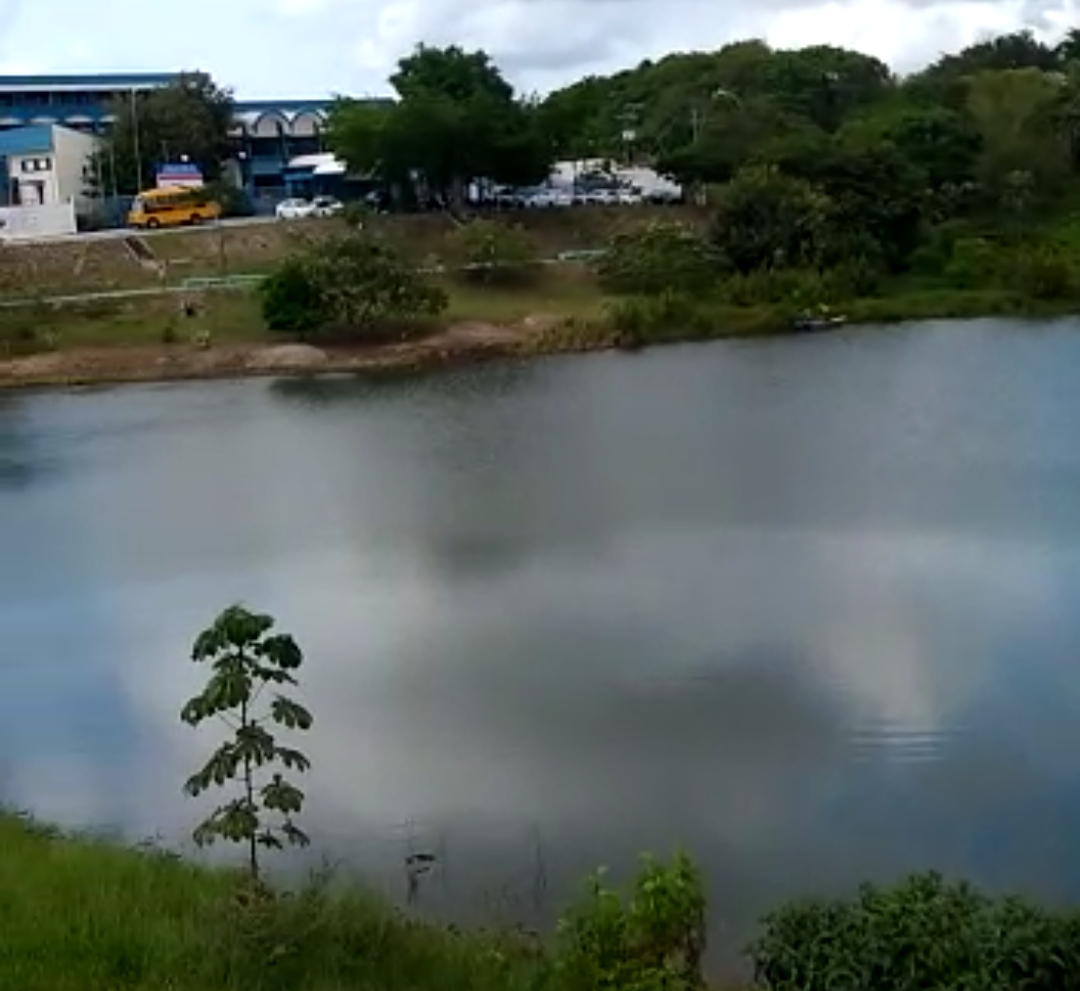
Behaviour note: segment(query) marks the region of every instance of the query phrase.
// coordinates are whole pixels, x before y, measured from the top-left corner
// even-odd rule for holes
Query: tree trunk
[[[448,205],[451,211],[459,214],[464,210],[465,202],[465,182],[461,177],[455,176],[451,181],[448,191],[449,197],[449,201]]]

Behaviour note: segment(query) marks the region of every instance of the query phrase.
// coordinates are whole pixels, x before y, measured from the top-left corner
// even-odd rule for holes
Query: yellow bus
[[[218,219],[221,215],[221,206],[201,188],[179,187],[166,187],[144,191],[136,197],[127,216],[127,225],[137,228],[154,228],[201,223]]]

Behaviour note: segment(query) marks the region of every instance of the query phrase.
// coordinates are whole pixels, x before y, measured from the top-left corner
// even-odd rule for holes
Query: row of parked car
[[[502,189],[474,205],[519,209],[565,207],[584,205],[627,206],[645,203],[664,204],[682,202],[682,193],[676,188],[660,188],[647,193],[634,188],[600,188],[588,190],[570,190],[544,187],[528,189]],[[338,216],[345,208],[341,201],[331,196],[317,196],[312,199],[288,198],[277,204],[274,215],[280,220]],[[364,200],[371,209],[378,209],[380,205],[372,195]],[[433,202],[427,206],[432,209],[442,208],[443,204]]]
[[[275,208],[275,215],[278,220],[298,219],[310,217],[329,217],[339,215],[344,209],[344,204],[336,198],[331,196],[317,196],[310,200],[301,198],[291,198],[281,201]]]
[[[545,208],[587,205],[625,206],[647,203],[663,204],[681,202],[683,194],[677,189],[660,188],[647,193],[634,188],[600,188],[588,190],[570,190],[551,188],[516,190],[498,190],[490,200],[492,205],[505,208]]]

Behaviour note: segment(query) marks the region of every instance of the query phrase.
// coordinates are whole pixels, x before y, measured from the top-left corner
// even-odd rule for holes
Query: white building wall
[[[70,202],[36,206],[0,207],[0,240],[30,240],[74,234],[76,230],[76,220],[74,204]]]
[[[56,182],[54,156],[50,149],[8,156],[9,175],[17,186],[19,201],[23,205],[36,207],[61,202]]]
[[[97,140],[91,135],[54,125],[51,130],[52,138],[50,148],[7,157],[9,176],[18,184],[20,204],[29,207],[47,207],[59,204],[73,204],[77,213],[84,212],[90,204],[86,192],[85,167],[97,145]]]
[[[83,213],[91,206],[86,193],[85,171],[92,155],[98,146],[98,139],[92,135],[68,128],[57,126],[53,128],[53,147],[55,162],[56,191],[60,202],[73,202],[77,213]]]

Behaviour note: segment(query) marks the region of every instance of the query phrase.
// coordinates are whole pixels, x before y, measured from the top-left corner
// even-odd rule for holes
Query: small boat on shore
[[[840,315],[833,316],[804,316],[796,318],[792,325],[792,330],[796,332],[813,332],[834,329],[843,325],[847,322],[846,316]]]

